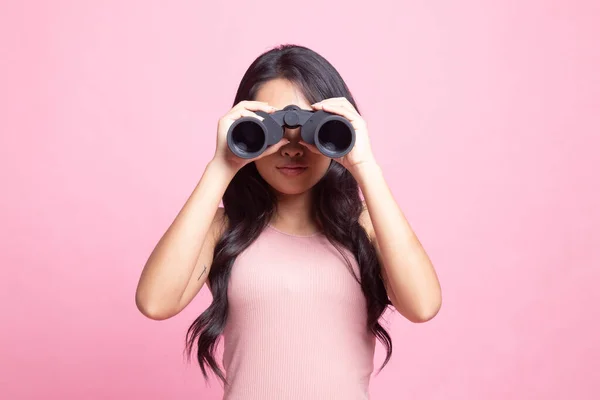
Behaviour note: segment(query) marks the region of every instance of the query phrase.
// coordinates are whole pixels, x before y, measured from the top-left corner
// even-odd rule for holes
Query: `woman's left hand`
[[[352,125],[355,131],[356,138],[354,146],[348,154],[340,158],[333,159],[341,164],[352,173],[354,168],[361,164],[374,161],[374,157],[372,153],[368,133],[367,125],[365,121],[359,114],[351,103],[344,97],[326,99],[312,105],[314,110],[321,110],[342,116],[348,120]],[[301,140],[301,144],[317,154],[322,154],[316,147]]]

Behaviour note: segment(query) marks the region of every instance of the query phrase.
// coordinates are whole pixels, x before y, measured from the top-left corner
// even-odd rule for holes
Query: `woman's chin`
[[[311,190],[312,188],[311,186],[294,184],[296,185],[284,184],[278,184],[274,185],[271,185],[276,192],[280,195],[287,196],[301,195]]]

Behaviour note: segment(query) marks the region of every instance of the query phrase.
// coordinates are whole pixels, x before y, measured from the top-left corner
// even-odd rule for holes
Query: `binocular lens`
[[[231,134],[231,138],[235,147],[243,152],[250,153],[254,153],[258,152],[263,148],[266,138],[265,133],[260,125],[253,121],[242,121],[233,130]]]
[[[300,127],[303,140],[310,144],[315,144],[318,150],[327,157],[336,158],[346,155],[354,146],[355,138],[354,128],[348,120],[338,115],[332,115],[321,111],[314,113],[310,111],[300,110],[295,105],[293,109],[287,109],[270,115],[260,111],[256,112],[265,119],[261,120],[251,117],[244,117],[237,120],[231,125],[227,134],[227,142],[230,149],[236,156],[247,159],[258,157],[270,145],[276,144],[281,138],[286,127]]]
[[[330,152],[335,153],[342,153],[352,145],[352,138],[353,140],[352,132],[346,124],[338,120],[332,120],[324,123],[319,130],[316,138],[319,144]]]

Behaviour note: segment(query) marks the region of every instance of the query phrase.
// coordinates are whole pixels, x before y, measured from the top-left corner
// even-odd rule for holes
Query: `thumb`
[[[312,152],[317,154],[321,154],[317,147],[315,145],[309,144],[302,140],[300,140],[299,143],[300,144],[305,147],[309,149]]]
[[[287,138],[282,138],[280,141],[273,145],[268,148],[263,154],[265,156],[273,154],[278,151],[284,146],[290,143],[290,140],[286,139]]]

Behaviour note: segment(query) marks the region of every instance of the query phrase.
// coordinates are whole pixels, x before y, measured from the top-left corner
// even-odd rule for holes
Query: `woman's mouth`
[[[301,174],[307,170],[307,166],[295,165],[285,165],[287,166],[277,167],[277,168],[283,175],[290,176],[296,176]]]

